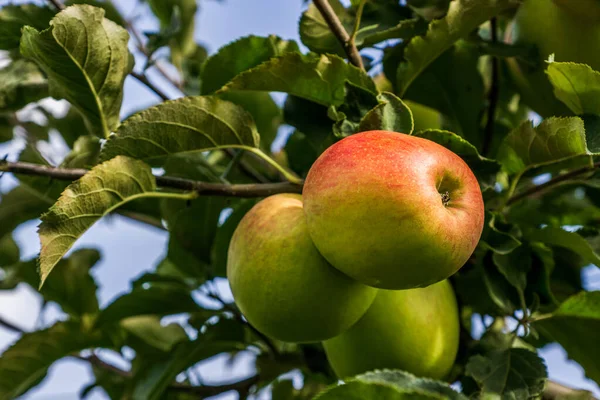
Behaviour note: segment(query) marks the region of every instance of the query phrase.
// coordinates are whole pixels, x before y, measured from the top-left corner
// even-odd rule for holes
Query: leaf
[[[159,317],[151,315],[144,315],[131,317],[121,320],[121,327],[126,330],[129,334],[134,336],[148,345],[153,347],[163,352],[168,352],[178,343],[189,339],[181,325],[174,323],[166,325],[162,325]]]
[[[236,91],[247,90],[285,92],[326,106],[334,105],[339,106],[344,102],[346,93],[345,84],[347,82],[376,94],[376,88],[371,78],[363,71],[347,63],[340,57],[333,55],[318,55],[312,54],[304,55],[292,52],[279,57],[274,58],[238,75],[229,82],[221,91]]]
[[[189,291],[184,289],[180,286],[168,285],[154,285],[149,288],[137,287],[130,292],[123,295],[115,300],[104,309],[100,313],[95,323],[97,327],[101,327],[118,322],[126,318],[135,316],[150,315],[161,316],[200,311],[201,307],[194,301]]]
[[[87,135],[88,133],[85,121],[80,112],[74,107],[69,107],[69,108],[65,116],[61,118],[55,118],[51,113],[46,113],[46,117],[48,118],[48,126],[57,130],[61,135],[69,147],[74,147],[74,143],[80,136]]]
[[[386,29],[374,32],[370,31],[365,35],[360,47],[369,47],[373,45],[389,39],[400,39],[407,40],[417,35],[421,35],[425,33],[427,29],[427,23],[421,18],[414,18],[402,20],[396,25]]]
[[[513,348],[505,350],[492,352],[488,354],[472,356],[467,363],[465,373],[473,378],[479,385],[483,395],[500,395],[502,399],[521,399],[536,398],[542,394],[547,376],[547,371],[543,360],[535,353],[525,349],[517,348]]]
[[[80,236],[86,231],[98,220],[129,201],[145,197],[159,197],[167,195],[155,191],[156,187],[155,179],[150,168],[142,162],[124,157],[117,157],[94,168],[84,176],[68,186],[58,200],[42,218],[38,233],[41,241],[40,268],[41,283],[42,285],[54,267]]]
[[[49,367],[56,361],[81,350],[104,345],[102,337],[98,334],[83,332],[77,322],[68,321],[58,323],[47,329],[25,334],[14,344],[4,352],[0,358],[0,400],[7,400],[15,399],[40,382],[45,376]]]
[[[105,18],[113,21],[121,26],[126,28],[126,22],[118,10],[111,1],[107,0],[68,0],[64,2],[65,6],[69,6],[77,4],[87,4],[96,7],[104,9],[105,13]]]
[[[29,104],[48,96],[48,82],[39,69],[34,63],[21,59],[9,63],[5,68],[0,69],[0,112],[17,111]]]
[[[21,224],[29,220],[36,219],[40,217],[47,210],[50,205],[47,201],[39,197],[26,187],[22,186],[17,186],[9,192],[0,196],[0,238],[10,233]]]
[[[531,167],[563,160],[574,156],[588,154],[583,121],[579,117],[559,118],[547,118],[534,128],[531,121],[525,121],[517,128],[510,132],[501,145],[497,158],[508,173],[520,173]]]
[[[548,66],[546,73],[553,87],[555,96],[569,107],[576,115],[589,114],[593,114],[600,115],[600,72],[593,70],[589,65],[566,62],[551,62]]]
[[[547,318],[538,320],[533,323],[533,327],[563,346],[570,358],[576,361],[584,368],[586,376],[600,384],[600,365],[598,361],[600,357],[600,349],[597,345],[597,334],[600,330],[600,290],[591,292],[582,292],[568,299],[555,311]]]
[[[261,37],[251,35],[237,40],[219,49],[218,52],[209,58],[204,65],[201,77],[202,81],[202,94],[208,94],[213,93],[222,87],[239,74],[245,71],[253,68],[269,60],[274,57],[278,57],[290,52],[300,52],[297,42],[284,40],[276,36]]]
[[[21,37],[21,31],[24,26],[28,25],[40,30],[47,28],[50,20],[54,17],[55,13],[53,9],[47,6],[40,6],[33,4],[24,4],[20,5],[6,5],[0,9],[0,49],[5,50],[11,50],[19,48]]]
[[[132,397],[132,400],[156,400],[161,399],[164,392],[179,373],[201,361],[205,360],[221,353],[237,350],[243,350],[245,347],[243,343],[214,340],[208,340],[203,336],[193,341],[179,343],[165,360],[144,364],[136,376],[136,382]]]
[[[382,130],[398,132],[408,134],[412,134],[414,122],[411,111],[403,101],[392,93],[384,92],[377,96],[380,104],[367,113],[360,122],[359,131]]]
[[[582,258],[586,264],[593,264],[600,267],[600,257],[583,237],[574,232],[568,232],[561,228],[553,227],[546,227],[541,229],[532,229],[525,234],[528,240],[532,242],[540,242],[547,245],[567,248],[582,257]]]
[[[348,380],[342,385],[333,385],[314,398],[317,400],[341,400],[346,399],[350,400],[371,399],[401,400],[402,399],[438,399],[461,400],[467,399],[462,395],[454,391],[445,383],[425,378],[419,378],[409,373],[398,370],[381,370],[362,374]]]
[[[124,81],[134,65],[127,46],[129,38],[127,31],[112,21],[104,18],[104,10],[87,5],[76,5],[67,8],[55,16],[50,23],[50,28],[40,31],[28,26],[24,28],[21,43],[21,53],[26,57],[35,60],[48,76],[50,87],[50,94],[57,99],[66,99],[84,115],[89,131],[101,137],[106,137],[119,125],[119,115],[123,94]]]
[[[70,168],[90,168],[97,164],[101,146],[100,140],[97,137],[89,135],[81,136],[74,142],[72,151],[67,155],[61,164],[61,167]]]
[[[198,96],[179,99],[165,102],[136,114],[125,121],[106,143],[101,153],[101,160],[106,160],[122,154],[135,158],[145,160],[161,159],[171,155],[231,147],[242,148],[255,147],[259,146],[259,137],[252,116],[240,107],[230,102],[214,97],[202,97]]]
[[[14,124],[10,117],[4,115],[0,115],[0,143],[4,143],[13,139]]]
[[[480,243],[482,247],[491,250],[495,253],[502,254],[507,254],[511,252],[521,245],[521,242],[510,232],[504,231],[498,228],[497,225],[501,226],[502,225],[498,220],[498,215],[493,213],[488,212],[486,215],[486,222],[482,234]]]
[[[345,51],[338,38],[333,34],[326,21],[317,7],[312,1],[301,17],[299,31],[301,41],[310,50],[317,53],[332,53],[341,56],[345,56]],[[354,24],[354,18],[339,0],[327,0],[330,6],[347,32],[351,32]]]
[[[425,36],[417,36],[411,39],[404,51],[406,62],[399,66],[397,78],[397,93],[401,98],[416,77],[439,56],[447,50],[458,40],[465,37],[483,23],[517,3],[512,0],[459,0],[451,2],[447,13],[444,18],[432,21]]]
[[[20,250],[17,244],[14,240],[12,235],[6,235],[0,237],[0,268],[10,266],[14,264],[19,262],[20,256]],[[4,281],[4,278],[1,280]]]
[[[449,49],[442,54],[426,68],[422,72],[413,82],[403,98],[416,102],[440,111],[445,115],[446,124],[450,124],[452,131],[465,138],[477,148],[481,148],[480,120],[482,111],[485,105],[483,80],[479,68],[479,59],[480,55],[477,46],[461,39]],[[437,93],[432,97],[431,93]]]
[[[532,260],[531,251],[525,246],[520,246],[513,251],[507,254],[494,253],[492,255],[494,263],[498,269],[511,285],[515,287],[519,292],[521,296],[523,296],[527,283],[527,275],[532,265]]]

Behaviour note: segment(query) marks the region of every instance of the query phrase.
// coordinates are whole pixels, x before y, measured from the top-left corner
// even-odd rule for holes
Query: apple
[[[565,115],[571,114],[567,107],[554,96],[552,87],[544,71],[546,67],[545,61],[553,53],[555,61],[583,63],[589,65],[596,70],[600,70],[600,24],[587,18],[580,18],[576,13],[564,11],[568,8],[573,11],[578,10],[573,1],[568,2],[548,0],[525,0],[519,8],[515,16],[513,25],[507,30],[506,42],[516,44],[533,45],[537,47],[540,57],[539,64],[536,68],[524,64],[516,59],[509,59],[507,63],[512,77],[522,96],[525,103],[542,116]],[[586,9],[592,19],[594,14],[600,10],[599,2],[595,1],[597,7]]]
[[[293,342],[317,342],[336,336],[350,327],[365,313],[375,297],[377,290],[352,280],[332,267],[319,253],[312,242],[306,225],[301,196],[294,194],[279,194],[268,197],[259,202],[243,217],[233,235],[228,252],[227,274],[235,302],[250,324],[266,335],[282,341]]]
[[[571,0],[554,0],[555,4],[559,6],[566,12],[570,13],[576,17],[585,20],[595,23],[600,22],[600,0],[579,0],[575,1]]]
[[[401,369],[419,376],[440,379],[446,377],[453,365],[458,351],[460,326],[456,299],[451,284],[446,280],[424,288],[394,291],[380,290],[368,311],[352,328],[338,336],[323,343],[327,357],[332,368],[339,378],[343,378],[378,369]]]
[[[460,157],[444,147],[429,140],[394,132],[380,131],[367,131],[347,137],[331,146],[317,159],[309,171],[303,190],[304,208],[310,234],[317,249],[333,266],[358,281],[370,286],[387,289],[408,289],[427,286],[447,278],[457,271],[469,259],[481,236],[484,219],[484,205],[479,185],[472,171]]]

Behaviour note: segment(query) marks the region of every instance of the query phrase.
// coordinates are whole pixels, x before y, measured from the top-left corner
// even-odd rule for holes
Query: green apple
[[[469,259],[481,236],[484,219],[484,205],[479,185],[472,171],[460,157],[437,143],[421,138],[394,132],[368,131],[347,137],[328,148],[313,164],[307,176],[303,190],[304,208],[311,237],[322,255],[335,267],[349,276],[367,285],[387,289],[408,289],[426,286],[450,277]]]
[[[369,310],[352,328],[338,336],[323,343],[325,351],[331,366],[338,377],[343,378],[378,369],[401,369],[419,376],[442,379],[448,374],[454,363],[459,345],[459,318],[456,300],[453,290],[448,281],[443,281],[425,288],[398,291],[380,290]]]
[[[564,11],[570,13],[576,17],[580,19],[589,21],[593,23],[597,23],[600,22],[600,0],[554,0],[555,4],[559,5]]]
[[[538,66],[534,68],[524,64],[515,59],[508,60],[509,70],[526,104],[544,117],[555,115],[566,115],[570,114],[565,105],[555,98],[552,87],[544,71],[546,66],[544,62],[553,53],[555,61],[583,63],[589,65],[596,70],[600,70],[600,24],[567,12],[552,0],[525,0],[519,8],[515,16],[514,23],[507,32],[507,42],[516,44],[535,45],[538,50],[540,58]],[[567,8],[578,1],[569,1]],[[595,11],[590,10],[590,16]]]
[[[308,234],[301,196],[293,194],[278,194],[267,198],[255,205],[244,217],[234,232],[228,251],[227,274],[235,302],[249,322],[262,333],[279,340],[291,342],[316,342],[336,336],[350,327],[365,313],[375,297],[377,290],[352,280],[329,265],[316,249]]]

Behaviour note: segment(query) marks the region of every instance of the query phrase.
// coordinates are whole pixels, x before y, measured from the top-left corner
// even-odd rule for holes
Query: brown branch
[[[152,226],[161,230],[165,231],[167,230],[158,218],[155,218],[149,215],[144,214],[133,211],[127,210],[117,210],[116,213],[124,217]]]
[[[547,383],[542,396],[542,400],[551,400],[564,398],[575,397],[582,399],[587,399],[591,400],[595,398],[591,392],[585,390],[575,389],[561,384],[553,381],[547,381]]]
[[[348,33],[335,13],[328,0],[314,0],[313,2],[325,20],[333,34],[335,35],[342,45],[347,55],[350,62],[357,67],[363,70],[365,69],[362,60],[361,56],[357,48],[354,40]]]
[[[496,56],[491,56],[491,85],[488,99],[489,102],[487,116],[487,120],[484,133],[482,148],[482,155],[488,155],[494,134],[494,125],[495,121],[497,104],[498,104],[500,87],[499,82],[499,60]],[[496,18],[492,18],[490,22],[491,28],[491,39],[492,43],[497,43],[498,40],[497,35],[497,25]]]
[[[164,176],[156,176],[156,182],[159,187],[189,191],[193,191],[201,195],[223,196],[253,198],[254,197],[265,197],[279,193],[301,193],[302,189],[302,185],[286,182],[255,184],[226,184],[198,181],[174,177]],[[60,168],[24,162],[5,162],[0,162],[0,172],[7,172],[26,175],[45,176],[60,180],[74,181],[86,174],[90,170],[82,169],[76,169]]]
[[[61,10],[65,9],[65,7],[60,0],[48,0],[57,10]]]
[[[513,196],[508,200],[506,204],[507,206],[515,203],[525,198],[545,190],[556,185],[564,182],[570,179],[586,173],[591,172],[600,167],[600,162],[595,162],[592,166],[588,166],[577,169],[571,171],[555,177],[551,179],[547,182],[539,185],[534,186],[524,191]]]
[[[133,71],[129,74],[137,79],[140,82],[146,86],[156,94],[163,100],[168,100],[171,98],[163,92],[157,87],[149,81],[149,80],[145,74],[141,74]]]

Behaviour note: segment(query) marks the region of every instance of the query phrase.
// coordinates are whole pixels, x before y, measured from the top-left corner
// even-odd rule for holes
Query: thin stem
[[[516,188],[524,172],[524,171],[519,173],[514,176],[510,186],[506,195],[505,200],[499,210],[503,210],[509,203],[516,190]]]
[[[163,225],[159,219],[151,216],[133,211],[127,210],[121,209],[123,210],[117,210],[116,213],[127,218],[152,226],[161,230],[165,231],[167,230]]]
[[[577,169],[571,171],[555,177],[551,179],[547,182],[539,185],[534,186],[516,195],[513,195],[514,189],[510,194],[508,201],[506,202],[506,206],[511,205],[523,199],[566,181],[570,180],[570,179],[586,173],[591,172],[600,167],[600,162],[595,162],[592,166],[588,166]]]
[[[362,0],[357,9],[356,15],[355,18],[355,22],[352,33],[350,35],[350,42],[354,43],[358,32],[359,30],[363,12],[365,4],[366,4],[367,0]]]
[[[491,74],[491,84],[489,96],[489,102],[487,115],[487,119],[483,141],[482,148],[482,155],[488,155],[494,134],[494,125],[495,121],[497,104],[498,104],[500,87],[499,82],[499,60],[496,56],[491,56],[491,65],[492,69]],[[495,17],[490,20],[491,39],[492,43],[496,43],[498,41],[497,34],[497,22]]]
[[[265,197],[279,193],[301,193],[302,189],[302,182],[286,182],[255,184],[226,184],[198,181],[174,177],[164,176],[155,176],[156,182],[159,187],[181,190],[191,192],[195,192],[193,195],[189,193],[183,194],[172,193],[168,196],[184,199],[192,198],[198,195],[204,195],[238,197],[250,198],[257,197]],[[59,168],[48,166],[23,162],[5,162],[0,161],[0,172],[7,172],[26,175],[45,176],[60,180],[74,181],[85,175],[90,170],[82,169]],[[161,193],[156,195],[164,197],[166,193]]]
[[[171,98],[163,92],[157,87],[149,81],[149,80],[145,74],[141,74],[134,71],[133,70],[130,74],[130,75],[146,86],[156,94],[163,100],[168,100]]]
[[[65,9],[65,7],[60,0],[48,0],[56,9],[60,11],[61,10]]]
[[[334,35],[335,35],[342,45],[347,55],[350,62],[357,67],[363,70],[365,69],[362,60],[361,56],[356,46],[355,42],[351,38],[345,29],[337,15],[335,13],[328,0],[314,0],[314,4],[320,12]]]
[[[295,174],[277,163],[277,162],[258,148],[247,148],[246,150],[256,155],[262,159],[277,170],[285,179],[292,183],[298,184],[302,184],[303,180]]]

